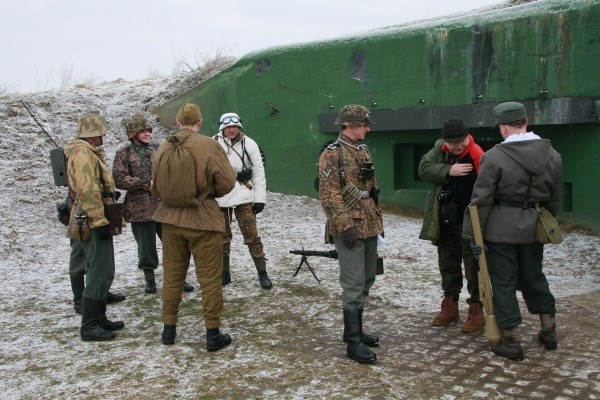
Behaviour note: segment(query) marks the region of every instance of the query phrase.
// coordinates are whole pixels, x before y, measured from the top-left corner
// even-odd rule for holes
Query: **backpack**
[[[200,205],[201,201],[197,196],[197,192],[196,177],[193,157],[187,149],[182,146],[185,140],[180,142],[176,135],[170,135],[164,145],[163,151],[158,153],[155,162],[155,180],[154,184],[159,198],[166,206],[173,207],[196,207]]]

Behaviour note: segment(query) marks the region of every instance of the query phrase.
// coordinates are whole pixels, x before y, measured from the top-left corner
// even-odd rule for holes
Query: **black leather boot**
[[[74,277],[72,275],[70,278],[73,297],[74,309],[77,314],[82,314],[82,300],[83,292],[85,288],[85,279],[84,274],[80,274]]]
[[[232,341],[232,340],[229,334],[225,333],[224,334],[220,332],[219,328],[212,329],[207,329],[206,335],[207,345],[207,352],[214,352],[219,350],[229,345]]]
[[[103,341],[115,339],[116,333],[106,330],[99,325],[99,319],[104,302],[105,301],[90,299],[83,297],[82,300],[82,322],[80,330],[80,336],[83,341]]]
[[[183,289],[183,291],[189,293],[194,291],[194,287],[186,282],[184,282]]]
[[[155,276],[154,270],[149,268],[143,270],[145,282],[145,293],[147,293],[152,294],[157,292]]]
[[[126,296],[122,294],[108,292],[107,299],[107,304],[110,304],[120,302],[125,300],[126,298]]]
[[[514,328],[502,329],[503,338],[499,344],[491,344],[491,348],[494,354],[515,361],[520,361],[524,359],[524,355],[518,336],[518,327],[512,327]]]
[[[360,363],[364,363],[373,364],[377,359],[376,354],[366,347],[362,338],[362,328],[359,310],[344,310],[344,324],[347,342],[346,355],[350,358]]]
[[[146,279],[145,289],[145,293],[147,293],[152,294],[157,292],[156,282],[155,279],[148,279],[147,281]]]
[[[222,282],[222,286],[225,286],[231,283],[230,266],[230,260],[229,256],[223,256],[223,263]]]
[[[176,325],[170,325],[164,324],[164,326],[161,338],[164,345],[173,345],[175,341],[176,335]]]
[[[267,273],[266,268],[266,260],[264,256],[262,257],[253,257],[253,260],[258,273],[259,281],[262,288],[267,290],[272,288],[272,283]]]
[[[556,328],[555,318],[554,315],[548,314],[540,314],[541,328],[542,328],[538,333],[538,340],[544,345],[545,349],[550,350],[557,350],[557,342],[555,330]]]
[[[378,347],[380,342],[378,337],[373,335],[366,334],[363,330],[362,335],[362,343],[368,347]],[[343,340],[344,343],[348,343],[347,332],[346,333],[346,328],[344,325]],[[362,323],[363,309],[361,309],[357,311],[359,311],[360,324],[362,327]]]
[[[103,302],[100,315],[98,321],[100,327],[108,331],[116,331],[121,329],[125,326],[123,321],[113,321],[109,320],[106,316],[106,302]]]

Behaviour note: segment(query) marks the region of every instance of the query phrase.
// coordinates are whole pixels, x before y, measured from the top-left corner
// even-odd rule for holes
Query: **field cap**
[[[467,137],[468,133],[467,128],[461,119],[457,118],[453,118],[444,121],[442,129],[442,138],[445,142],[452,143],[458,143],[462,141]]]
[[[523,104],[518,102],[504,102],[494,107],[494,113],[497,124],[504,124],[516,121],[527,119],[525,108]]]
[[[177,120],[183,125],[192,125],[201,120],[202,118],[201,114],[200,109],[197,105],[190,103],[185,103],[180,109],[177,115]]]

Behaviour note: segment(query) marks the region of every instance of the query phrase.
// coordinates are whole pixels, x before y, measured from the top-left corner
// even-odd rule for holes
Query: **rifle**
[[[306,264],[311,273],[318,283],[321,283],[320,279],[317,276],[314,270],[308,261],[308,256],[316,256],[329,258],[334,259],[338,259],[338,254],[337,250],[321,251],[306,250],[302,249],[303,250],[290,250],[290,254],[295,254],[302,255],[301,261],[294,274],[293,273],[294,278],[297,275],[303,264]]]
[[[472,225],[475,244],[482,247],[482,253],[478,256],[479,267],[478,276],[480,299],[486,312],[486,322],[484,334],[492,344],[499,344],[503,336],[495,318],[493,300],[493,293],[488,270],[484,244],[481,229],[477,205],[468,205]]]
[[[302,255],[302,259],[293,276],[295,277],[298,273],[302,265],[306,264],[316,280],[321,283],[311,265],[309,264],[308,259],[309,256],[313,256],[324,257],[334,259],[338,259],[338,254],[337,250],[321,251],[307,250],[301,249],[303,250],[290,250],[290,254],[295,254]],[[383,257],[377,256],[376,274],[379,275],[384,274]]]
[[[51,150],[50,153],[51,164],[53,173],[54,182],[56,186],[67,186],[66,173],[66,166],[64,153],[64,149],[58,146],[58,145],[38,120],[23,100],[20,100],[21,103],[42,130],[54,145],[55,149]]]

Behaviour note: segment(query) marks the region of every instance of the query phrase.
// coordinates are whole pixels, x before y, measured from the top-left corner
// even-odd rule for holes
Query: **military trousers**
[[[516,293],[520,289],[529,312],[533,314],[549,314],[554,315],[556,311],[554,298],[550,291],[548,282],[542,269],[543,253],[543,245],[538,243],[524,244],[512,244],[492,242],[486,242],[488,266],[493,293],[494,310],[497,322],[500,328],[506,329],[518,326],[522,321]]]
[[[197,278],[201,288],[205,325],[207,329],[219,328],[223,304],[223,298],[221,282],[222,268],[222,232],[203,231],[179,227],[170,224],[162,223],[164,285],[163,286],[163,323],[176,326],[177,320],[178,307],[182,299],[183,286],[190,263],[190,259],[193,255]]]
[[[341,237],[334,236],[334,240],[335,246],[338,252],[338,257],[340,272],[339,281],[342,288],[342,304],[344,310],[358,310],[363,309],[366,297],[368,296],[370,289],[375,281],[376,274],[377,254],[377,237],[372,237],[365,239],[358,239],[354,248],[350,249],[343,244]]]
[[[86,256],[80,241],[74,239],[70,239],[70,244],[71,252],[70,250],[69,269],[69,274],[71,278],[74,278],[85,275]]]
[[[239,205],[234,208],[220,208],[225,218],[225,232],[223,235],[223,257],[229,257],[232,238],[231,224],[234,214],[245,243],[247,245],[252,258],[260,258],[265,256],[263,245],[257,229],[257,218],[252,209],[252,203]]]
[[[441,284],[444,295],[458,299],[463,286],[463,280],[462,265],[464,262],[464,276],[467,282],[467,289],[469,296],[467,300],[468,304],[479,302],[478,272],[479,268],[478,262],[470,249],[468,240],[462,238],[462,222],[448,226],[440,225],[440,233],[437,247],[438,257],[438,264],[441,276]]]
[[[103,300],[105,299],[112,284],[115,275],[114,254],[113,241],[112,237],[108,239],[101,238],[97,230],[93,228],[90,239],[84,242],[80,242],[87,261],[85,269],[86,279],[83,297],[94,300]]]
[[[138,268],[142,270],[147,269],[154,270],[158,268],[159,261],[158,257],[156,237],[161,238],[161,224],[154,221],[148,221],[144,222],[130,222],[132,233],[137,244],[138,256]]]

